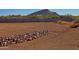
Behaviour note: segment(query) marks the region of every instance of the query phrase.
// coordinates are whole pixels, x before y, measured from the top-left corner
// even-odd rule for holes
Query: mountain
[[[8,18],[4,17],[0,17],[0,22],[3,23],[10,22],[8,23],[13,22],[11,23],[20,22],[55,22],[61,19],[57,18],[57,19],[49,17],[52,16],[58,16],[60,15],[55,12],[53,12],[47,9],[43,9],[43,10],[38,11],[30,14],[26,16],[26,18],[22,16],[18,17],[13,16],[9,18],[8,16]],[[35,17],[37,16],[49,16],[47,17]],[[32,17],[27,17],[29,16],[34,16]]]
[[[40,15],[44,16],[49,15],[58,16],[60,15],[55,12],[51,12],[51,11],[47,9],[44,9],[30,14],[27,16],[40,16]]]

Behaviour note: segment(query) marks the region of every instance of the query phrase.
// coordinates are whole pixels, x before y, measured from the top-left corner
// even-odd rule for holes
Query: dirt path
[[[58,24],[52,23],[46,24],[48,23],[43,23],[45,24],[41,24],[41,27],[38,23],[39,26],[38,29],[33,28],[35,29],[33,30],[42,30],[42,26],[44,30],[45,29],[49,30],[49,34],[46,36],[44,36],[40,38],[27,42],[27,41],[23,43],[16,44],[8,46],[9,47],[4,49],[12,49],[13,51],[13,49],[17,50],[15,49],[21,50],[19,49],[30,50],[55,50],[53,49],[57,50],[61,49],[59,50],[66,49],[64,50],[68,49],[66,50],[72,49],[70,50],[77,49],[75,50],[79,49],[79,30],[69,28],[62,26]],[[35,26],[36,28],[38,27],[36,26]]]

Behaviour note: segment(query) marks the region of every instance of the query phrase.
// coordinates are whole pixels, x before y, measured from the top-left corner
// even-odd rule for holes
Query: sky
[[[26,15],[30,14],[34,12],[36,12],[42,9],[0,9],[0,16],[13,15],[18,15],[18,14],[22,15]],[[50,11],[55,12],[56,12],[60,15],[64,15],[68,14],[75,15],[79,15],[79,9],[49,9]]]

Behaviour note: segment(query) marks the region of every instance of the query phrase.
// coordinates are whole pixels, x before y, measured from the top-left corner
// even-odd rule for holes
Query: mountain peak
[[[43,9],[43,10],[38,11],[31,14],[29,15],[33,16],[37,16],[40,15],[44,16],[48,15],[59,16],[56,12],[51,12],[51,11],[47,9]]]
[[[47,9],[44,9],[42,10],[39,11],[46,12],[51,12]]]

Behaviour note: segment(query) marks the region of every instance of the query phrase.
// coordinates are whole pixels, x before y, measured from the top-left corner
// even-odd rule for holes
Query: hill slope
[[[51,17],[51,15],[54,16],[60,16],[55,12],[51,12],[51,11],[47,9],[43,9],[43,10],[38,11],[28,15],[31,16],[41,16],[39,15],[44,16],[50,15]]]

